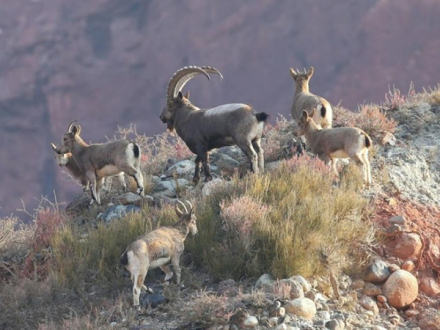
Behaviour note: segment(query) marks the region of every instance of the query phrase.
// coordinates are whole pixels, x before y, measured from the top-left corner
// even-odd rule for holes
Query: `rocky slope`
[[[52,159],[49,142],[58,141],[68,122],[76,117],[81,121],[86,141],[103,141],[103,136],[112,136],[118,125],[125,126],[135,122],[139,131],[150,135],[165,130],[156,117],[163,105],[166,84],[173,71],[187,64],[207,64],[220,68],[226,79],[220,83],[215,77],[211,83],[198,78],[191,83],[192,99],[202,107],[231,101],[246,102],[273,114],[289,112],[294,85],[288,73],[288,68],[315,65],[316,71],[311,88],[337,104],[341,99],[345,107],[355,108],[358,103],[382,100],[389,83],[405,89],[409,81],[413,81],[417,87],[435,85],[438,79],[430,73],[439,71],[439,20],[440,3],[430,0],[420,1],[416,4],[409,0],[346,2],[323,3],[319,1],[293,2],[285,0],[274,3],[264,0],[240,2],[226,1],[211,3],[195,0],[183,3],[167,1],[153,2],[134,0],[119,2],[108,0],[87,1],[49,0],[1,0],[0,27],[0,170],[3,174],[0,195],[1,214],[8,214],[21,206],[21,198],[31,209],[35,204],[34,198],[40,194],[52,196],[54,188],[62,202],[79,188],[64,182]]]

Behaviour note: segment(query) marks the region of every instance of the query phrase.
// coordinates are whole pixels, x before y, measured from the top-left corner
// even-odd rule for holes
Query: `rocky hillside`
[[[288,114],[292,99],[293,83],[287,71],[290,66],[302,68],[315,65],[316,73],[312,81],[312,90],[328,98],[334,104],[341,102],[347,108],[355,109],[358,103],[380,101],[391,83],[406,91],[411,80],[417,88],[436,85],[439,79],[431,73],[440,71],[438,56],[440,3],[430,0],[414,1],[406,0],[347,2],[338,0],[327,3],[319,1],[279,1],[275,3],[263,0],[239,2],[225,1],[208,3],[196,0],[188,2],[131,0],[120,2],[109,0],[13,0],[1,0],[0,27],[0,170],[3,174],[0,195],[0,214],[11,214],[24,200],[30,210],[36,204],[34,197],[42,195],[52,196],[55,189],[61,202],[70,199],[79,189],[65,182],[53,161],[49,144],[52,140],[57,142],[69,121],[77,117],[82,124],[85,140],[104,142],[103,136],[111,137],[119,124],[126,128],[132,123],[136,124],[138,131],[150,135],[164,130],[157,117],[163,105],[166,85],[171,74],[181,66],[192,64],[211,65],[221,70],[225,77],[223,83],[215,79],[210,83],[199,78],[191,82],[192,99],[202,107],[228,102],[247,102],[274,115],[278,113]]]
[[[136,136],[145,156],[142,162],[147,196],[141,197],[131,192],[123,193],[116,182],[108,182],[102,206],[91,205],[88,192],[78,196],[66,206],[44,205],[35,213],[33,225],[21,227],[15,218],[1,219],[0,227],[0,327],[7,329],[103,329],[108,328],[129,330],[226,330],[369,329],[373,330],[396,329],[436,330],[440,328],[439,300],[440,296],[440,196],[438,188],[440,184],[440,91],[403,95],[395,89],[381,107],[369,105],[356,114],[342,108],[336,108],[335,126],[348,124],[363,128],[372,138],[374,146],[371,155],[373,183],[368,190],[363,186],[360,172],[354,164],[339,164],[340,180],[334,180],[326,166],[308,154],[298,157],[292,148],[296,143],[292,133],[292,122],[278,117],[276,125],[267,129],[263,146],[266,151],[266,173],[258,176],[246,174],[248,165],[237,147],[222,148],[212,153],[213,181],[194,186],[191,181],[195,165],[180,140],[172,140],[166,135],[152,140],[140,135]],[[154,289],[155,294],[141,293],[141,309],[132,309],[132,288],[130,280],[117,265],[120,256],[127,245],[144,232],[177,221],[173,207],[177,198],[189,200],[195,205],[199,234],[185,240],[185,253],[181,258],[183,286],[162,284],[163,274],[158,270],[149,272],[145,282]]]

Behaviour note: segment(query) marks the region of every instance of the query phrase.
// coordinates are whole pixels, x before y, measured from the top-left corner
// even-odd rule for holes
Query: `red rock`
[[[422,242],[420,236],[416,234],[412,233],[404,233],[401,237],[397,242],[393,250],[393,255],[399,258],[404,259],[408,259],[412,257],[417,257],[421,251],[422,246]]]
[[[402,265],[402,269],[403,269],[410,272],[415,269],[415,263],[410,260],[405,261]]]
[[[431,297],[434,297],[440,295],[440,285],[434,278],[426,277],[420,281],[420,290],[427,295]]]

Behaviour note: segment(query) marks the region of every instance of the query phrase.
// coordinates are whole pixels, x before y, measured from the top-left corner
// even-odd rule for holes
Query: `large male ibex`
[[[169,81],[167,92],[167,103],[160,116],[161,122],[166,123],[169,130],[175,130],[193,153],[197,155],[195,160],[196,166],[193,180],[196,184],[200,178],[200,167],[202,163],[205,173],[205,182],[212,179],[209,163],[208,152],[213,149],[233,145],[238,145],[248,158],[251,164],[251,170],[255,173],[264,171],[264,155],[261,146],[261,141],[264,125],[269,115],[264,112],[257,113],[251,106],[244,104],[227,104],[205,110],[201,110],[190,102],[187,96],[183,95],[181,91],[186,84],[197,75],[202,74],[210,80],[208,73],[218,74],[222,78],[221,72],[211,67],[205,66],[201,67],[185,67],[178,70]]]

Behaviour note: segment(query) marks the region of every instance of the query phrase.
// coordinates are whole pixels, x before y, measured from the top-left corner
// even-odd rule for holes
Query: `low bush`
[[[361,246],[370,233],[369,224],[363,220],[363,211],[367,202],[356,193],[361,184],[361,179],[351,183],[352,176],[359,176],[359,172],[343,175],[340,187],[334,187],[328,167],[319,160],[305,156],[282,162],[279,168],[263,176],[251,175],[226,187],[198,204],[198,218],[199,234],[192,240],[187,242],[187,246],[196,262],[208,268],[211,273],[219,278],[230,278],[239,279],[245,276],[258,276],[265,272],[269,272],[278,277],[283,277],[298,273],[307,276],[321,273],[328,267],[334,267],[338,270],[349,265],[355,255],[350,252],[356,251],[355,246]]]
[[[334,108],[334,118],[333,127],[356,127],[363,130],[376,142],[381,140],[386,132],[394,133],[397,123],[392,119],[387,116],[383,110],[381,110],[379,106],[372,104],[368,104],[360,106],[360,111],[356,113],[339,106]]]

